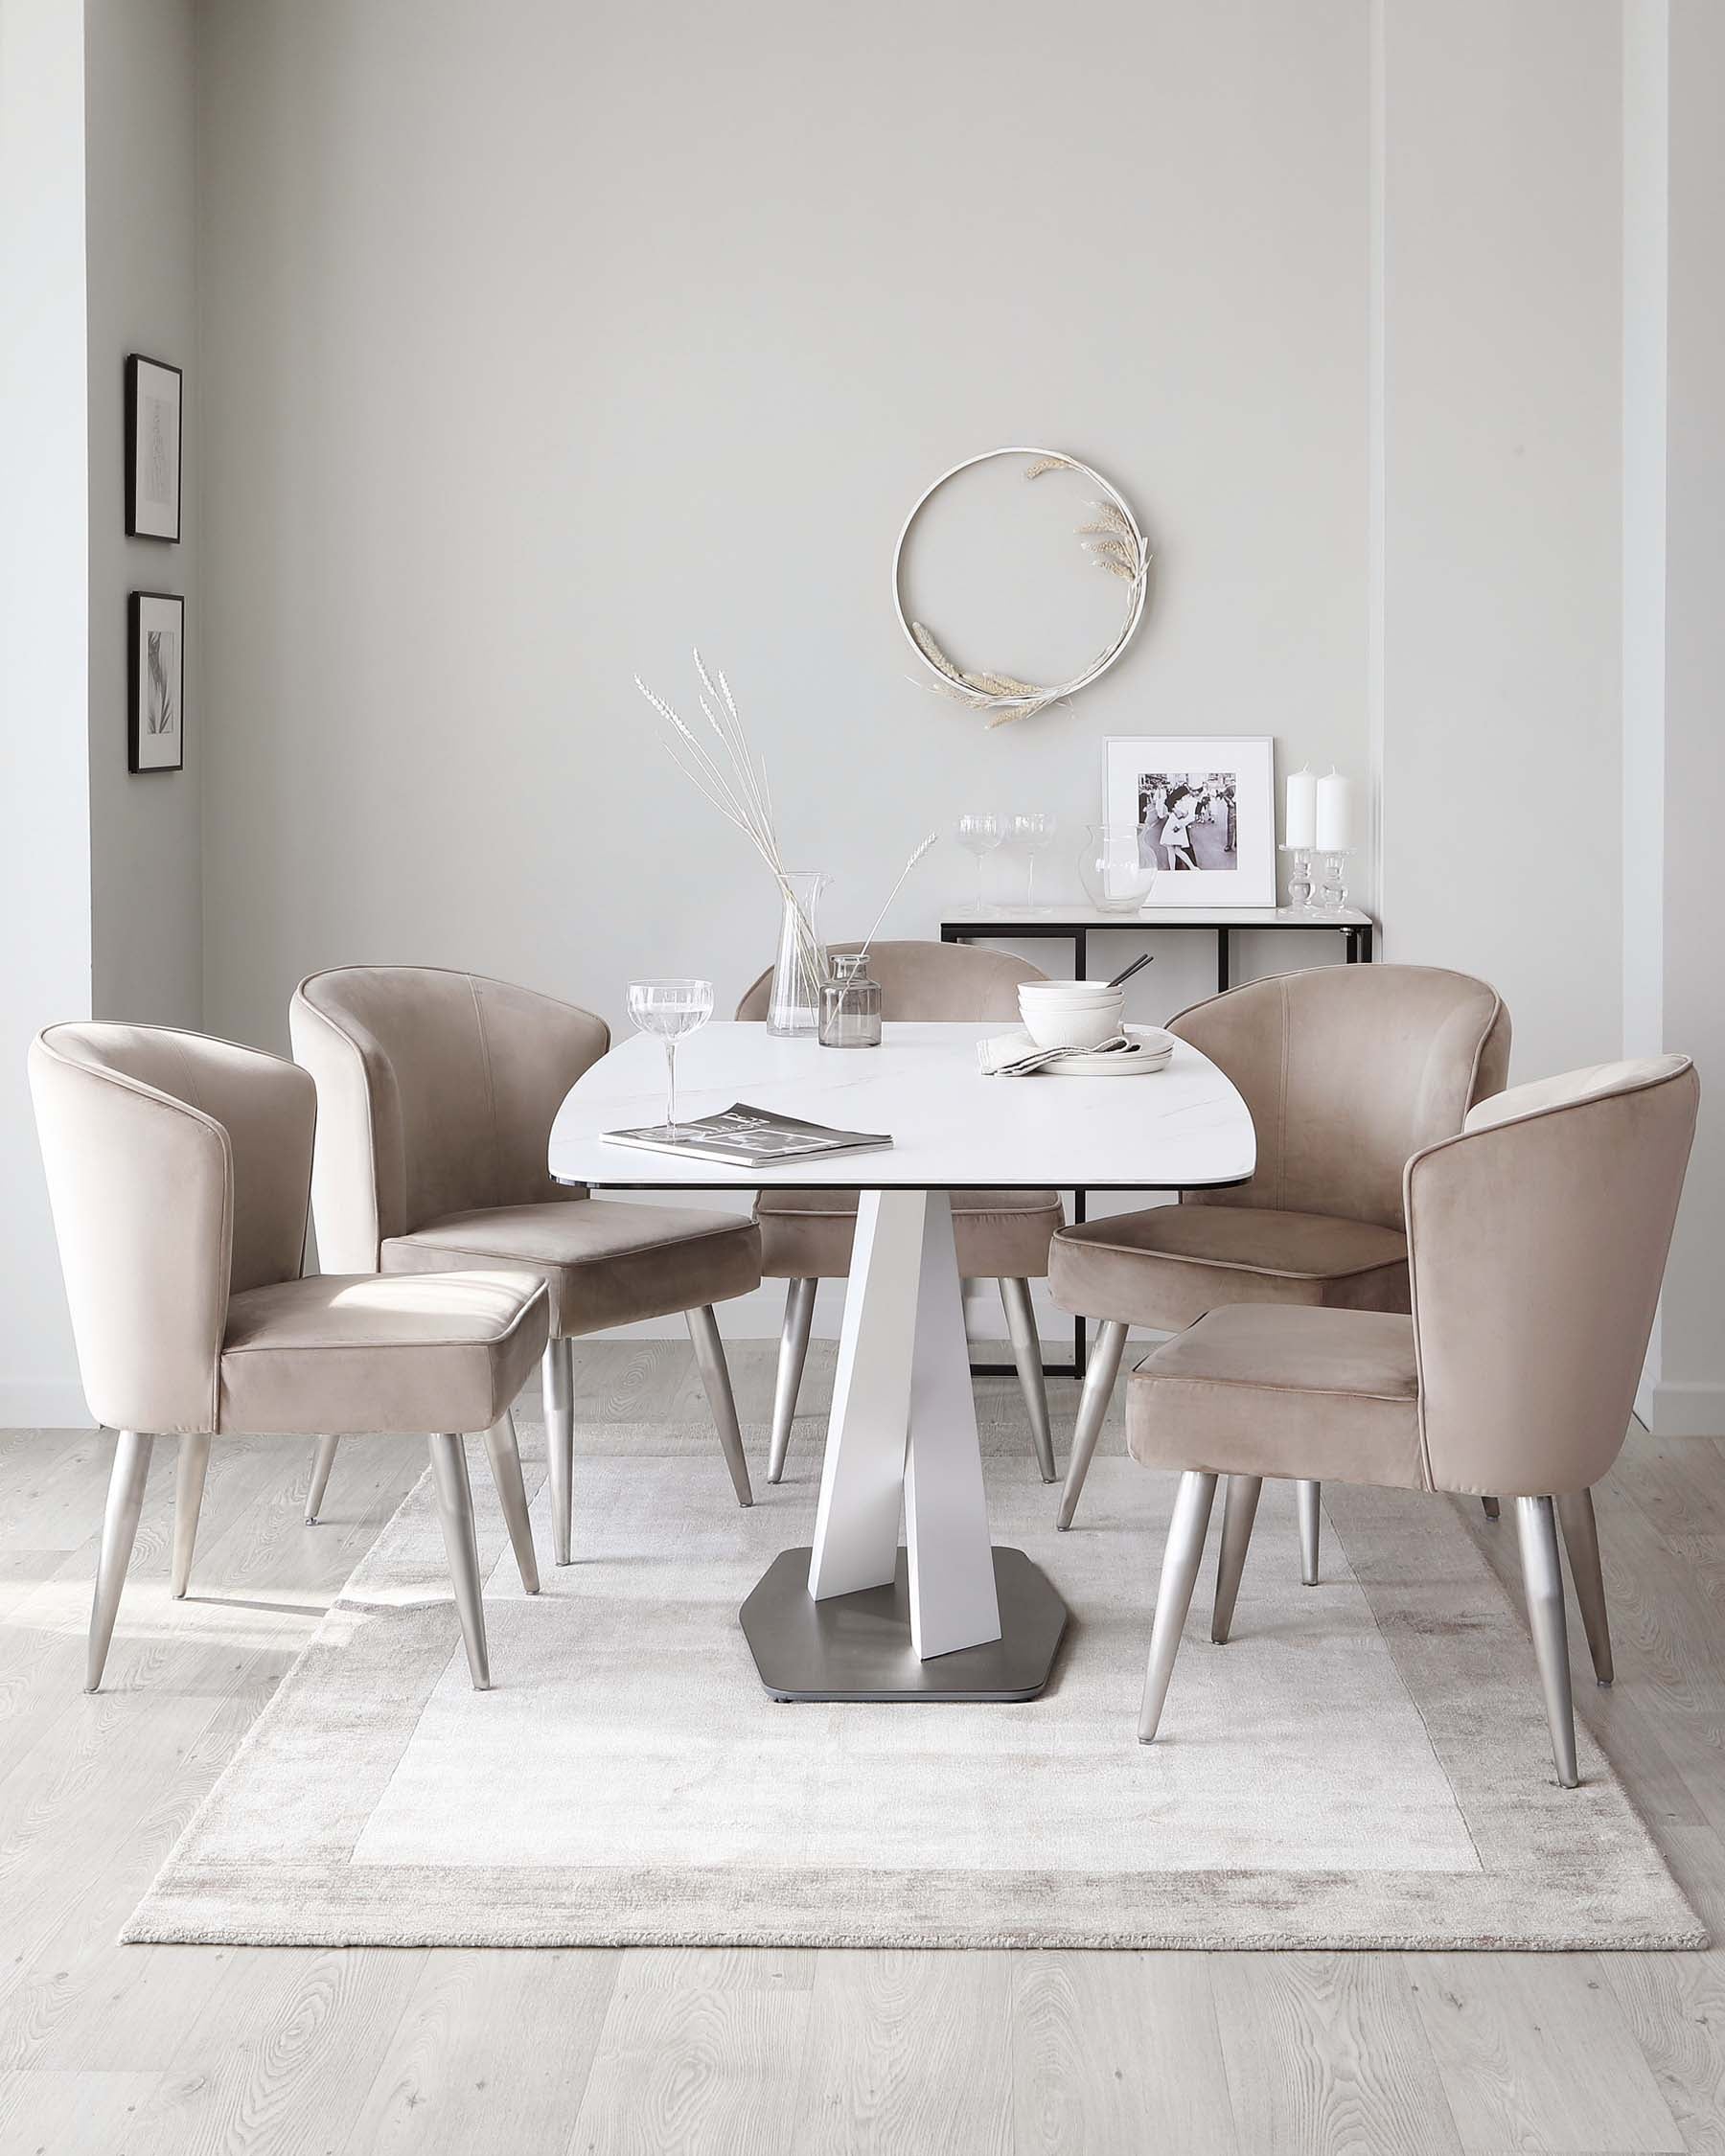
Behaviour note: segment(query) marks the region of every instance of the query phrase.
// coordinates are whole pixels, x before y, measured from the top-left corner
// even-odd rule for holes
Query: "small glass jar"
[[[831,954],[831,974],[821,987],[818,1036],[820,1045],[837,1048],[873,1047],[882,1044],[881,986],[866,974],[867,952]]]

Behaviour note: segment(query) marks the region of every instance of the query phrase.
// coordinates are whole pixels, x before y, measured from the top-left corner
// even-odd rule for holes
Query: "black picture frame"
[[[180,541],[183,459],[183,377],[180,368],[137,353],[127,355],[125,373],[125,535],[174,544]],[[145,423],[144,408],[147,391],[153,413],[168,384],[158,378],[172,378],[172,530],[166,529],[167,514],[146,484],[141,484],[143,455],[160,436]]]
[[[182,595],[133,590],[128,597],[128,771],[139,776],[184,769],[185,711],[184,702],[185,602]],[[146,636],[164,630],[173,636],[173,646],[164,662],[152,668],[146,655]],[[165,705],[172,714],[171,726],[157,723]],[[172,756],[163,753],[172,735]]]

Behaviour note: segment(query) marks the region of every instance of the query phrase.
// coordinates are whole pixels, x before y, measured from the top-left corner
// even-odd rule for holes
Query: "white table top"
[[[559,1181],[602,1187],[655,1189],[1074,1187],[1140,1190],[1215,1186],[1244,1180],[1255,1166],[1255,1138],[1249,1112],[1228,1077],[1189,1044],[1178,1043],[1165,1072],[1137,1077],[984,1078],[977,1068],[976,1043],[1014,1028],[997,1023],[886,1023],[879,1049],[830,1050],[808,1039],[771,1039],[762,1023],[715,1022],[683,1042],[678,1052],[678,1112],[691,1119],[743,1103],[838,1127],[893,1134],[893,1147],[772,1167],[742,1167],[604,1144],[601,1132],[661,1122],[664,1112],[664,1056],[658,1040],[637,1034],[615,1046],[578,1081],[559,1111],[549,1141],[549,1172]]]
[[[1055,931],[1070,927],[1153,931],[1157,927],[1243,929],[1256,928],[1332,929],[1375,926],[1370,915],[1352,906],[1317,910],[1292,907],[1179,906],[1153,904],[1135,912],[1105,911],[1084,903],[1056,902],[1032,914],[1008,904],[986,913],[965,908],[943,917],[942,927],[966,931],[1006,933],[1026,929]]]

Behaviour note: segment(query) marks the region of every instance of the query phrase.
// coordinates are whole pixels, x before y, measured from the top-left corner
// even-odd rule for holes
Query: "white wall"
[[[964,0],[931,10],[407,6],[208,5],[200,14],[206,475],[207,1018],[216,1029],[280,1043],[294,978],[341,959],[422,958],[490,970],[618,1012],[632,973],[702,971],[731,998],[771,955],[774,903],[753,860],[665,764],[631,676],[684,698],[692,642],[727,666],[772,772],[783,826],[799,857],[835,872],[828,926],[859,933],[915,837],[971,806],[1051,806],[1067,821],[1050,885],[1071,891],[1079,826],[1097,813],[1105,734],[1191,730],[1274,732],[1300,756],[1365,772],[1365,14],[1355,0],[1284,6]],[[1138,508],[1158,549],[1156,596],[1138,645],[1075,708],[995,732],[917,686],[888,600],[890,548],[909,502],[955,456],[1017,440],[1050,441],[1102,465]],[[949,843],[928,861],[893,924],[914,933],[968,896],[972,863]],[[1211,952],[1168,945],[1153,993],[1172,1009],[1213,982]]]
[[[728,998],[770,953],[773,905],[750,859],[663,765],[630,676],[684,695],[696,639],[740,685],[799,852],[837,873],[828,928],[858,929],[913,837],[974,805],[1053,807],[1068,826],[1050,865],[1064,886],[1110,731],[1272,731],[1284,754],[1378,774],[1385,954],[1468,966],[1499,981],[1516,1015],[1518,1077],[1616,1051],[1624,1027],[1712,1045],[1717,547],[1715,100],[1721,15],[1700,0],[1632,0],[1677,25],[1670,162],[1673,299],[1669,368],[1640,333],[1651,257],[1626,227],[1665,172],[1637,132],[1617,0],[1246,0],[886,10],[479,8],[460,0],[196,0],[196,172],[184,157],[185,0],[90,0],[89,473],[78,525],[12,527],[7,666],[40,710],[76,692],[99,769],[74,768],[26,842],[64,866],[63,952],[48,984],[9,977],[8,1018],[88,998],[89,816],[96,820],[97,995],[142,1017],[192,1014],[196,780],[115,784],[101,756],[121,644],[106,612],[139,557],[109,539],[116,355],[188,335],[184,206],[196,187],[199,306],[187,531],[205,527],[190,753],[203,749],[203,1020],[215,1029],[279,1045],[292,979],[342,958],[424,957],[515,975],[616,1013],[632,972],[709,970]],[[1159,555],[1153,607],[1138,647],[1074,708],[993,734],[914,684],[888,602],[886,565],[905,506],[955,455],[1011,439],[1051,440],[1101,464],[1135,501]],[[78,74],[63,7],[0,0],[12,87],[5,158],[31,176],[33,212],[4,243],[51,249],[83,215],[42,186],[40,67]],[[1700,1370],[1721,1222],[1690,1201],[1668,1307]],[[48,427],[5,447],[26,487],[65,448],[39,380],[47,330],[0,361]],[[1623,709],[1657,686],[1660,779],[1618,815]],[[87,501],[94,609],[45,616],[29,579],[79,543]],[[1207,991],[1210,953],[1166,938],[1138,1008],[1162,1013]],[[969,893],[970,862],[941,848],[893,922],[917,933]],[[18,798],[38,798],[37,748],[54,731],[6,728]],[[42,1294],[40,1213],[8,1258]],[[1670,564],[1655,594],[1636,536],[1658,524]],[[1667,423],[1643,390],[1669,396],[1670,498],[1654,468]],[[1322,955],[1282,946],[1241,952],[1248,971]],[[65,1351],[54,1322],[25,1330],[45,1369]],[[56,821],[80,786],[81,837]],[[25,1192],[26,1146],[0,1183]],[[1716,1135],[1696,1167],[1717,1190]]]
[[[1668,0],[1627,0],[1623,12],[1623,226],[1622,638],[1622,998],[1624,1055],[1648,1056],[1664,1052],[1666,1043],[1665,833],[1666,828],[1668,387],[1669,32]],[[1656,1314],[1636,1411],[1650,1425],[1663,1360],[1663,1304]]]
[[[195,354],[196,141],[192,0],[85,0],[86,246],[88,307],[90,792],[95,1015],[197,1027],[203,1003],[200,773],[203,729],[196,654],[201,623],[197,584],[197,411],[202,383]],[[182,537],[177,546],[124,536],[124,371],[129,352],[140,352],[184,370]],[[127,593],[134,588],[187,596],[185,770],[174,774],[133,775],[127,769]]]
[[[1655,1430],[1676,1435],[1725,1431],[1725,1338],[1719,1322],[1720,1254],[1725,1234],[1725,966],[1719,954],[1719,831],[1725,815],[1725,729],[1719,724],[1725,640],[1718,595],[1725,583],[1725,429],[1718,400],[1725,370],[1725,268],[1719,242],[1720,203],[1725,201],[1725,140],[1718,120],[1725,80],[1725,14],[1707,0],[1635,0],[1625,19],[1625,116],[1635,146],[1626,195],[1624,465],[1625,710],[1625,1040],[1631,1053],[1678,1048],[1695,1055],[1705,1083],[1702,1112],[1656,1340],[1638,1408]]]
[[[1621,25],[1617,0],[1391,0],[1380,9],[1381,382],[1376,455],[1381,459],[1382,889],[1387,957],[1452,965],[1493,980],[1511,1007],[1517,1079],[1616,1055],[1622,1030],[1620,562],[1622,254]]]
[[[200,824],[195,719],[184,776],[138,780],[126,771],[126,592],[134,587],[188,592],[196,631],[195,546],[158,547],[124,539],[124,355],[136,348],[193,369],[196,138],[191,0],[0,0],[0,500],[9,506],[0,539],[0,798],[6,810],[0,896],[9,929],[0,962],[0,1425],[86,1423],[25,1080],[25,1045],[44,1024],[96,1015],[196,1025],[201,1008]]]
[[[25,1077],[27,1042],[45,1021],[90,1013],[90,948],[86,549],[88,514],[85,392],[83,42],[81,11],[59,0],[0,0],[0,293],[5,295],[0,355],[0,916],[9,925],[0,948],[0,1426],[84,1421]]]
[[[1072,895],[1081,827],[1100,813],[1102,739],[1112,732],[1268,731],[1294,756],[1364,773],[1364,16],[1351,0],[1306,7],[951,5],[917,15],[776,6],[591,11],[426,8],[389,4],[206,7],[199,17],[208,557],[207,1020],[216,1030],[278,1044],[293,980],[315,966],[367,957],[445,961],[525,980],[620,1017],[626,980],[646,971],[710,973],[725,1005],[771,956],[776,906],[753,857],[668,767],[632,676],[687,699],[692,642],[727,667],[770,768],[783,829],[799,857],[833,872],[828,929],[861,934],[913,840],[971,807],[1052,807],[1064,831],[1038,882]],[[1134,502],[1158,552],[1150,617],[1130,655],[1072,708],[996,732],[922,688],[890,606],[890,550],[909,503],[955,457],[1011,441],[1052,442],[1100,465]],[[1163,1017],[1214,986],[1208,944],[1165,936],[1135,1009]],[[918,934],[971,898],[974,864],[948,842],[921,869],[892,926]],[[1242,972],[1326,958],[1333,938],[1238,951]],[[1076,96],[1057,90],[1076,54],[1109,55]],[[770,1294],[726,1323],[774,1328]]]

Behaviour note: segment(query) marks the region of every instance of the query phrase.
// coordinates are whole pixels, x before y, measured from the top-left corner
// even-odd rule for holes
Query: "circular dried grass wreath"
[[[971,708],[993,712],[990,728],[1037,712],[1069,698],[1105,673],[1120,657],[1139,625],[1145,606],[1150,557],[1146,540],[1128,503],[1116,488],[1092,468],[1064,453],[1021,446],[996,448],[959,462],[941,474],[916,501],[900,531],[893,558],[893,600],[903,631],[922,663],[935,676],[937,690]],[[1091,504],[1095,520],[1076,530],[1094,565],[1131,586],[1127,613],[1116,637],[1083,673],[1055,686],[1036,684],[990,671],[967,671],[946,654],[928,626],[908,615],[901,580],[907,542],[917,518],[937,492],[960,474],[993,459],[1028,457],[1024,477],[1029,482],[1055,469],[1075,471],[1101,489],[1101,497]]]

